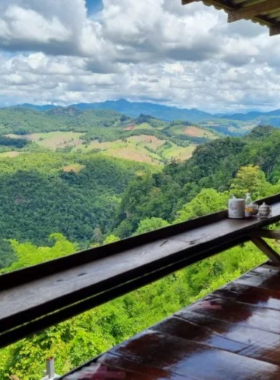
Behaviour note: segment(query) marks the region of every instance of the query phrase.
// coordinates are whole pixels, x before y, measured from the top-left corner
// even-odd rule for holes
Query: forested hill
[[[164,167],[162,171],[156,170],[151,166],[124,160],[115,160],[94,154],[62,153],[27,153],[12,159],[0,159],[0,235],[2,239],[15,239],[21,242],[30,241],[38,245],[48,244],[48,236],[53,233],[62,233],[66,238],[82,247],[102,243],[111,233],[118,238],[128,237],[136,232],[142,219],[159,218],[165,223],[173,222],[184,205],[193,200],[202,190],[211,189],[222,193],[232,189],[232,181],[240,167],[254,165],[246,175],[250,178],[255,175],[259,190],[251,189],[255,196],[260,196],[274,191],[273,186],[277,187],[280,176],[280,130],[268,127],[258,127],[245,138],[235,138],[229,137],[212,141],[197,147],[192,157],[184,162],[174,162]],[[254,166],[258,166],[265,174],[260,171],[255,172]],[[262,183],[264,191],[258,182]]]
[[[142,114],[151,116],[167,122],[171,122],[175,120],[187,121],[191,123],[195,123],[207,128],[208,127],[226,135],[241,135],[245,134],[250,130],[259,125],[268,125],[280,127],[280,110],[275,110],[267,112],[263,112],[255,111],[246,113],[224,114],[213,114],[197,109],[178,108],[170,106],[153,103],[141,102],[130,102],[124,99],[120,99],[115,101],[107,101],[99,103],[80,103],[71,105],[65,108],[91,112],[97,110],[102,110],[105,114],[108,110],[125,115],[133,119],[137,118]],[[44,112],[63,107],[57,107],[53,105],[44,105],[40,106],[32,104],[24,104],[16,108],[20,108]]]
[[[177,218],[182,207],[193,201],[202,190],[207,196],[207,189],[212,189],[217,192],[225,194],[223,208],[225,208],[229,190],[238,196],[245,196],[246,191],[252,192],[255,198],[278,192],[280,187],[280,157],[279,153],[280,145],[280,131],[271,127],[257,127],[245,138],[223,138],[198,146],[190,159],[184,162],[167,165],[162,172],[152,175],[140,176],[130,184],[122,199],[121,209],[118,218],[118,225],[115,230],[115,234],[122,238],[134,233],[140,221],[144,218],[158,217],[170,223]],[[213,203],[213,211],[215,207],[215,199],[210,196],[200,200],[200,211],[196,210],[196,216],[205,214],[209,203]],[[239,173],[240,179],[240,189],[233,180],[241,166],[247,168]]]
[[[13,159],[0,159],[0,238],[5,239],[15,239],[19,241],[29,241],[39,245],[50,244],[48,237],[53,233],[62,233],[71,241],[79,243],[81,247],[86,247],[94,241],[100,242],[99,234],[106,234],[112,226],[113,219],[117,212],[121,201],[121,196],[131,181],[137,176],[144,172],[149,174],[150,166],[122,160],[115,160],[90,154],[84,155],[61,153],[27,153]],[[0,267],[6,265],[6,259],[1,263],[1,251],[0,253]]]
[[[255,127],[261,125],[269,125],[280,127],[280,110],[267,113],[257,113],[239,114],[218,116],[197,110],[184,110],[147,103],[133,103],[125,102],[125,107],[117,106],[118,102],[104,102],[93,106],[80,104],[66,107],[43,106],[42,108],[30,105],[4,108],[0,108],[0,134],[7,134],[11,133],[24,135],[34,133],[61,131],[69,131],[85,133],[96,131],[95,137],[103,139],[113,138],[109,134],[110,129],[115,129],[115,133],[119,132],[118,137],[126,137],[138,134],[140,129],[147,129],[147,125],[158,132],[170,137],[184,137],[182,126],[195,126],[207,132],[204,136],[201,131],[198,135],[194,130],[188,137],[203,137],[208,138],[207,134],[238,136],[246,134]],[[105,135],[104,128],[108,130]]]
[[[89,109],[81,110],[75,107],[57,107],[44,111],[39,111],[32,109],[21,107],[0,108],[0,134],[9,134],[26,135],[31,133],[61,131],[69,131],[87,133],[92,132],[97,128],[100,133],[101,128],[105,129],[116,128],[116,131],[123,132],[123,136],[134,135],[140,129],[147,129],[148,124],[153,129],[164,132],[167,128],[169,131],[168,135],[172,136],[172,127],[179,125],[188,126],[193,125],[192,120],[189,121],[181,119],[176,119],[167,122],[162,118],[156,118],[148,114],[140,114],[134,118],[110,109]]]
[[[78,250],[105,244],[127,237],[224,209],[230,195],[243,196],[249,191],[254,199],[280,192],[280,131],[271,127],[257,127],[248,136],[241,138],[228,137],[211,141],[196,147],[192,157],[184,162],[173,162],[162,169],[148,164],[103,157],[96,153],[50,152],[26,152],[12,159],[0,157],[0,272],[2,273],[66,255]],[[264,261],[264,256],[249,243],[244,246],[233,248],[228,252],[198,263],[148,286],[37,334],[22,340],[0,352],[0,379],[7,380],[14,374],[21,380],[36,380],[42,377],[46,357],[55,356],[58,374],[64,373],[166,317],[221,286]]]
[[[191,123],[187,121],[177,120],[167,122],[148,115],[141,114],[135,118],[130,117],[112,110],[81,110],[75,107],[57,107],[42,111],[21,107],[0,109],[0,152],[10,157],[29,151],[48,150],[56,151],[85,153],[93,151],[99,151],[110,157],[119,157],[141,162],[151,163],[155,165],[163,165],[174,159],[179,160],[184,160],[190,157],[196,145],[218,138],[222,135],[213,129]]]

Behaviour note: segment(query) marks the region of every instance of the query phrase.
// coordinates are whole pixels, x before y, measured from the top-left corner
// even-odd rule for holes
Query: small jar
[[[269,217],[271,215],[271,211],[272,211],[271,207],[264,202],[259,208],[259,216],[262,218]]]

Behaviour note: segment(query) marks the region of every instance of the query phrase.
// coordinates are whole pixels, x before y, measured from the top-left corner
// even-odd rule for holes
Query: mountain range
[[[82,103],[74,104],[64,107],[50,104],[38,105],[25,103],[17,106],[1,108],[1,112],[7,110],[24,109],[44,114],[48,117],[48,112],[53,112],[53,115],[71,117],[72,123],[77,122],[72,118],[79,116],[83,120],[83,113],[92,112],[99,112],[98,117],[105,118],[108,116],[107,112],[116,112],[130,118],[136,119],[141,115],[151,116],[165,122],[181,121],[190,123],[203,128],[209,129],[223,135],[236,136],[240,136],[246,134],[255,127],[261,125],[268,125],[280,128],[280,110],[276,110],[268,112],[263,112],[255,111],[246,113],[224,114],[213,114],[196,109],[180,108],[153,103],[143,102],[131,102],[124,99],[120,99],[115,101],[110,101],[91,103]],[[29,119],[35,115],[29,115],[25,120],[28,124],[32,121]],[[8,123],[12,122],[7,113],[6,118]],[[59,122],[65,122],[63,117]],[[37,114],[36,118],[41,117]]]
[[[184,108],[180,108],[153,103],[145,102],[131,102],[123,99],[113,101],[109,100],[104,102],[84,103],[71,104],[69,107],[75,107],[82,110],[97,109],[107,109],[114,110],[132,117],[137,117],[141,114],[149,115],[163,120],[170,121],[178,119],[191,121],[192,122],[199,122],[216,119],[223,119],[239,121],[250,121],[258,118],[273,117],[280,117],[280,110],[275,110],[267,112],[254,111],[246,113],[222,114],[213,114],[194,108],[190,109]],[[25,108],[30,108],[39,111],[47,111],[58,106],[50,104],[42,105],[37,105],[25,103],[20,105]]]

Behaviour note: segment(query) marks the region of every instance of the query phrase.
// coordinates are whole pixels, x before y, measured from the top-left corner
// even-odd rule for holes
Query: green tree
[[[4,273],[40,263],[58,258],[67,255],[74,253],[78,250],[78,246],[68,241],[62,234],[55,233],[50,235],[49,239],[53,246],[38,247],[30,243],[20,243],[14,240],[11,240],[11,245],[15,253],[17,259],[9,266],[1,270],[0,273]]]
[[[215,212],[226,209],[229,196],[229,193],[227,192],[220,193],[213,189],[203,189],[197,196],[188,203],[184,205],[182,209],[178,213],[177,217],[175,221],[177,223],[192,219],[206,215]]]
[[[167,221],[160,218],[156,218],[154,217],[152,218],[147,218],[141,221],[140,222],[136,231],[136,234],[140,234],[155,230],[168,226],[169,224]]]
[[[113,234],[109,234],[111,235],[107,236],[103,243],[103,244],[107,244],[119,241],[120,239],[119,237]]]
[[[265,173],[257,166],[252,165],[248,165],[240,168],[232,182],[231,187],[231,192],[238,197],[245,197],[246,193],[250,192],[255,199],[262,197],[270,193],[272,189],[272,185],[267,182],[265,177]]]

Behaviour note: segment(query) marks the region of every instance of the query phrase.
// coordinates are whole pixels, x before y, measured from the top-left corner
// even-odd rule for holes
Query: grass
[[[192,155],[196,147],[197,146],[193,144],[188,146],[189,147],[180,147],[174,144],[172,144],[172,147],[168,149],[167,149],[162,153],[164,158],[169,160],[174,159],[178,160],[179,161],[183,161],[188,159],[191,158]]]
[[[142,134],[138,136],[133,136],[109,142],[104,142],[94,141],[87,143],[81,139],[82,133],[68,132],[51,132],[49,133],[37,133],[21,136],[37,144],[43,148],[54,150],[60,148],[70,147],[73,152],[87,153],[96,150],[107,156],[127,159],[135,161],[149,163],[153,165],[161,165],[172,159],[183,160],[190,158],[196,145],[191,145],[186,147],[182,147],[170,142],[166,145],[166,140],[158,138],[152,135],[148,135]],[[83,168],[79,165],[69,165],[62,168],[67,172],[78,172]],[[4,152],[1,157],[16,157],[20,152]],[[9,137],[18,138],[18,135],[8,135]]]
[[[18,151],[8,151],[10,152],[6,152],[0,153],[0,158],[12,158],[16,157],[21,153]]]
[[[170,129],[174,135],[185,135],[190,137],[194,137],[212,139],[216,139],[217,137],[215,134],[208,130],[206,130],[197,126],[175,125],[177,126],[175,126],[170,128]]]
[[[190,158],[196,146],[194,145],[190,145],[186,147],[181,147],[173,143],[165,144],[166,140],[161,140],[154,136],[146,135],[140,135],[138,136],[133,136],[122,140],[118,140],[111,142],[102,142],[94,141],[87,145],[82,145],[75,148],[75,150],[80,150],[84,152],[89,152],[95,149],[101,151],[104,155],[115,157],[128,159],[140,162],[144,162],[158,165],[163,163],[164,161],[174,159],[181,160],[185,160]]]
[[[40,146],[46,148],[54,150],[58,148],[64,148],[68,146],[72,146],[72,147],[81,145],[83,141],[79,138],[83,135],[82,133],[68,132],[62,132],[56,131],[58,132],[41,133],[37,133],[26,135],[20,136],[12,134],[6,136],[16,138],[23,138],[35,142]]]
[[[85,169],[85,165],[77,164],[70,164],[72,165],[68,165],[63,168],[63,171],[66,172],[73,172],[77,173],[81,171],[84,167]]]
[[[140,130],[145,129],[150,130],[154,128],[149,124],[147,123],[141,123],[143,124],[138,124],[134,126],[134,129],[137,130],[142,129]]]

